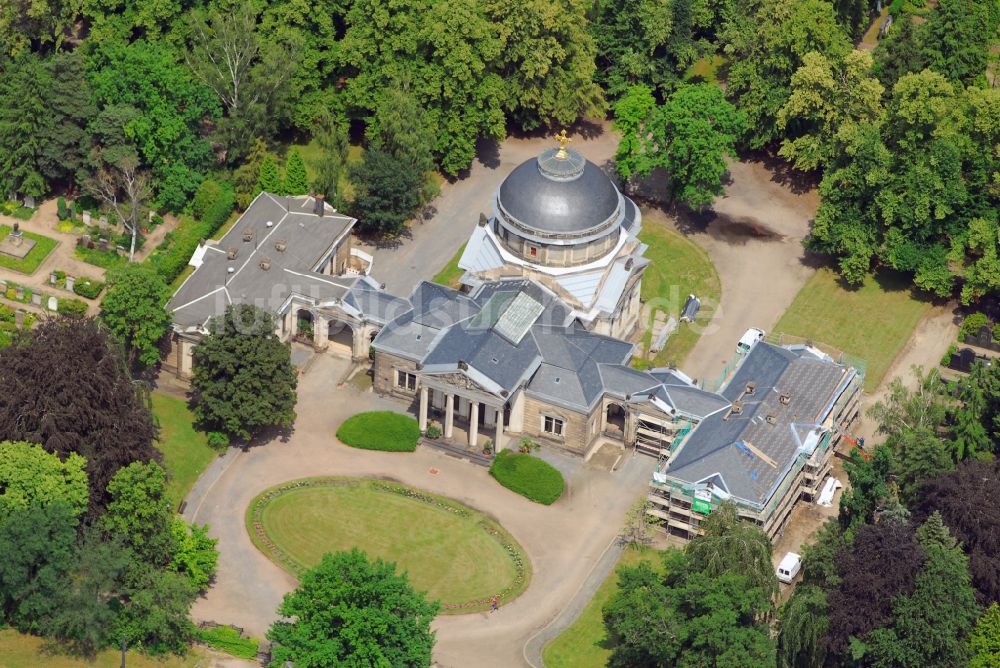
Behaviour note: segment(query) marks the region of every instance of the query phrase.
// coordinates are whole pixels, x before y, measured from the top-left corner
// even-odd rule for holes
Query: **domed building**
[[[573,316],[592,332],[628,339],[639,325],[641,277],[648,262],[643,256],[647,247],[636,238],[642,223],[639,209],[599,167],[565,145],[569,140],[562,134],[559,145],[516,167],[495,192],[493,217],[482,216],[458,264],[465,272],[461,280],[468,290],[489,281],[513,277],[531,278],[550,290],[573,309]]]

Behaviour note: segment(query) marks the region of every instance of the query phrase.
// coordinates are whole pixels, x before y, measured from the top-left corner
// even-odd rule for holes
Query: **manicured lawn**
[[[44,648],[45,640],[32,636],[24,635],[10,629],[2,629],[0,633],[0,668],[36,668],[40,666],[47,668],[119,668],[121,659],[120,650],[106,650],[100,653],[91,661],[47,652]],[[127,651],[127,665],[131,668],[193,668],[207,665],[208,660],[204,652],[194,648],[186,656],[148,657],[136,652]]]
[[[207,629],[198,629],[195,633],[196,640],[232,656],[248,660],[252,660],[256,658],[259,647],[259,642],[256,638],[240,636],[236,630],[228,626],[220,626]]]
[[[0,253],[0,266],[25,274],[31,275],[58,244],[57,240],[38,234],[22,231],[24,238],[36,241],[35,246],[23,258],[19,259]],[[0,224],[0,241],[5,238],[14,230],[11,226]]]
[[[580,616],[570,627],[544,647],[542,655],[546,668],[604,668],[611,654],[602,617],[602,608],[615,592],[618,585],[617,569],[627,565],[633,567],[645,560],[657,565],[659,553],[650,549],[637,550],[629,548],[625,551],[619,560],[615,570],[602,584]]]
[[[832,270],[822,267],[807,281],[774,329],[774,333],[810,339],[821,347],[825,344],[850,355],[862,358],[868,363],[865,384],[866,392],[875,390],[895,358],[905,345],[919,322],[931,306],[930,302],[914,294],[910,287],[911,281],[903,275],[882,271],[875,277],[867,277],[863,285],[856,289],[846,289]]]
[[[397,452],[411,452],[415,450],[420,434],[417,421],[411,417],[390,411],[374,411],[355,415],[345,421],[337,431],[337,438],[345,444],[356,448]]]
[[[464,273],[464,270],[458,267],[458,263],[467,244],[463,244],[452,259],[433,277],[432,281],[439,284],[454,288],[458,288],[460,284],[459,280]]]
[[[395,562],[401,571],[407,571],[414,587],[443,602],[445,612],[468,612],[488,608],[490,597],[496,594],[509,601],[524,590],[530,577],[530,568],[521,548],[501,527],[481,514],[451,500],[386,481],[333,478],[293,481],[264,492],[253,501],[246,515],[249,534],[260,550],[295,575],[318,562],[323,554],[358,547],[371,556]]]
[[[153,411],[160,424],[160,440],[157,445],[164,458],[164,466],[169,475],[167,492],[175,507],[184,499],[200,475],[219,454],[208,445],[204,433],[196,431],[193,426],[193,417],[184,400],[169,395],[153,392],[152,397]]]
[[[721,285],[717,271],[705,251],[687,238],[663,225],[647,221],[638,238],[649,246],[645,256],[652,261],[643,276],[641,297],[653,311],[663,311],[678,320],[688,294],[694,294],[703,302],[695,324],[705,325],[710,319],[721,296]],[[651,364],[646,359],[636,359],[636,367],[681,365],[700,337],[700,328],[694,328],[686,323],[681,323]],[[644,337],[644,348],[647,352],[653,337],[650,329]]]
[[[507,449],[498,454],[490,468],[489,472],[501,485],[533,501],[546,505],[551,505],[560,497],[564,490],[564,479],[559,471],[546,462],[532,455],[517,453]]]

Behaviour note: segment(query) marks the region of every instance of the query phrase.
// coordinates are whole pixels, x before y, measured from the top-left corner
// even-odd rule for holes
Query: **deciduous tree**
[[[285,596],[277,611],[281,619],[273,624],[266,637],[274,643],[272,661],[279,664],[289,661],[303,668],[323,668],[333,665],[420,667],[430,665],[434,636],[429,625],[440,608],[437,603],[428,602],[423,594],[412,589],[405,574],[398,574],[394,564],[377,559],[370,562],[364,553],[355,548],[351,551],[324,555],[319,564],[302,575],[298,589]]]
[[[90,515],[95,516],[108,500],[106,486],[118,469],[137,461],[146,462],[161,457],[152,444],[157,432],[147,405],[128,372],[124,360],[113,348],[106,333],[91,319],[46,319],[11,347],[0,351],[0,439],[33,442],[64,459],[74,452],[85,458],[90,490]]]
[[[55,455],[47,452],[38,444],[4,441],[0,443],[0,519],[18,510],[34,507],[62,505],[76,518],[87,509],[88,489],[84,458],[75,453],[70,453],[63,462]]]
[[[193,392],[193,413],[205,428],[249,440],[265,427],[290,427],[295,420],[296,374],[291,362],[289,345],[276,338],[274,316],[259,307],[243,304],[229,306],[223,315],[212,319],[209,324],[209,332],[194,349]]]
[[[153,267],[142,264],[133,264],[108,274],[108,290],[101,304],[100,320],[115,339],[123,345],[133,365],[150,366],[159,361],[159,344],[171,325],[172,319],[165,306],[171,295],[170,289]]]

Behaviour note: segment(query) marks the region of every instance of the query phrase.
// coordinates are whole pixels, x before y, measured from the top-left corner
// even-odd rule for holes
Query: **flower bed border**
[[[272,500],[286,493],[307,487],[356,487],[364,484],[382,492],[396,494],[440,508],[464,518],[480,517],[477,524],[502,546],[514,565],[515,573],[513,582],[498,593],[501,603],[511,602],[525,591],[531,579],[530,564],[521,547],[500,525],[479,512],[456,501],[386,479],[335,477],[295,479],[267,489],[255,496],[248,506],[245,517],[246,529],[254,545],[271,560],[297,578],[308,568],[270,540],[263,527],[261,517],[263,510]],[[441,614],[462,614],[490,609],[491,597],[486,598],[456,603],[441,602]]]

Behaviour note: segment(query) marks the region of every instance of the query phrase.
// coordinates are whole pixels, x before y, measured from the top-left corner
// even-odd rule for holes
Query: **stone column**
[[[314,313],[313,318],[313,340],[315,349],[323,349],[327,347],[328,341],[328,330],[329,324],[327,319]]]
[[[472,401],[471,404],[470,415],[469,444],[474,447],[477,445],[478,433],[478,425],[479,409],[480,403],[477,401]]]
[[[452,438],[453,434],[453,419],[454,397],[453,393],[446,394],[445,411],[444,433],[443,434],[444,438]]]
[[[428,388],[425,386],[421,386],[420,393],[420,399],[418,423],[419,428],[422,433],[427,428],[428,399]]]
[[[494,441],[494,454],[499,453],[502,448],[502,440],[504,428],[503,422],[504,418],[504,412],[502,407],[496,410],[496,429]]]

